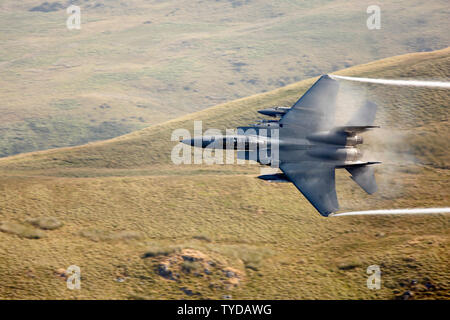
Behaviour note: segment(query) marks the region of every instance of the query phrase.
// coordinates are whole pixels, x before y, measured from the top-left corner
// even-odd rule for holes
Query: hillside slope
[[[279,89],[226,103],[167,122],[113,139],[77,147],[57,149],[42,152],[38,152],[0,159],[0,171],[3,167],[8,170],[15,168],[25,169],[84,168],[133,168],[159,164],[170,164],[170,153],[175,143],[170,142],[172,131],[179,128],[185,128],[193,132],[193,121],[202,121],[204,130],[211,128],[226,129],[250,123],[259,117],[256,110],[278,105],[291,106],[313,83],[317,79],[309,79]],[[430,162],[428,158],[438,155],[438,164],[442,164],[441,160],[448,156],[447,151],[448,110],[450,94],[448,90],[440,89],[401,87],[389,87],[378,85],[354,84],[343,82],[340,89],[346,93],[340,96],[341,113],[350,113],[345,108],[353,107],[345,104],[348,95],[356,101],[365,96],[378,104],[380,109],[377,116],[377,124],[387,129],[399,129],[405,134],[410,133],[417,143],[411,144],[416,155]],[[428,53],[417,53],[394,57],[347,69],[334,73],[338,75],[402,79],[444,80],[449,78],[450,48]],[[417,134],[415,130],[431,131],[428,136],[439,140],[430,145]]]
[[[252,121],[257,117],[256,110],[274,105],[291,105],[316,79],[310,79],[277,90],[224,104],[114,139],[82,146],[24,154],[0,159],[0,298],[109,299],[219,299],[223,298],[244,299],[391,299],[409,297],[415,299],[450,298],[448,265],[450,241],[448,215],[412,216],[321,217],[291,184],[272,184],[256,179],[259,169],[256,165],[190,165],[174,166],[170,160],[170,151],[176,143],[170,141],[172,130],[179,128],[192,129],[193,120],[204,120],[203,128],[229,128]],[[355,85],[341,81],[340,115],[349,113],[350,103],[366,95],[377,102],[380,110],[375,121],[384,128],[367,136],[368,152],[385,162],[376,169],[380,189],[376,195],[368,196],[351,181],[344,171],[337,174],[338,195],[343,210],[390,208],[449,206],[448,127],[449,92],[445,90]],[[391,78],[450,79],[450,48],[444,50],[395,57],[339,71],[344,75]],[[82,275],[82,290],[71,291],[66,288],[66,269],[71,265],[80,266]],[[381,266],[382,286],[380,290],[368,290],[366,268],[371,265]]]
[[[25,0],[21,1],[1,1],[0,6],[0,71],[2,75],[0,79],[0,157],[43,149],[77,145],[118,136],[224,102],[262,92],[325,73],[398,54],[441,49],[448,46],[450,21],[447,1],[404,0],[382,3],[382,29],[370,30],[366,27],[367,7],[374,4],[370,0],[303,1],[223,0],[219,1],[187,0],[154,1],[58,0]],[[80,5],[81,11],[81,30],[67,30],[66,25],[68,3]]]

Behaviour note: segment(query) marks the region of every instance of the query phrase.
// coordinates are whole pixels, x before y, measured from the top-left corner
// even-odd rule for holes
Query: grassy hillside
[[[81,6],[82,29],[69,31],[65,23],[68,16],[65,11],[69,1],[55,0],[46,5],[42,0],[2,1],[0,5],[0,71],[2,75],[0,82],[0,157],[30,151],[83,144],[91,141],[107,139],[221,103],[263,92],[305,79],[347,67],[398,54],[441,49],[448,45],[449,14],[447,1],[396,1],[382,4],[382,29],[373,31],[366,28],[366,10],[372,1],[290,1],[232,0],[210,1],[175,0],[167,1],[70,1]]]
[[[19,168],[28,170],[69,168],[73,169],[98,168],[140,168],[149,166],[170,164],[170,153],[175,143],[170,143],[172,131],[179,128],[187,128],[193,133],[193,120],[203,121],[204,130],[211,128],[226,129],[254,122],[259,116],[255,111],[275,105],[291,106],[318,78],[313,78],[265,93],[237,100],[182,117],[110,140],[93,143],[84,146],[51,150],[44,152],[39,152],[0,159],[0,171],[3,167],[8,170]],[[448,161],[447,147],[449,90],[442,89],[399,87],[390,87],[342,82],[337,115],[350,114],[355,108],[348,101],[357,103],[365,96],[378,104],[377,124],[383,129],[374,133],[375,140],[385,128],[390,131],[392,139],[383,142],[383,149],[388,145],[392,149],[399,148],[418,157],[424,163],[432,163],[438,166],[444,166]],[[429,53],[420,53],[398,56],[336,72],[339,75],[402,79],[449,79],[450,48]],[[412,138],[416,142],[402,147],[398,142],[409,142]],[[434,142],[429,143],[428,138]]]
[[[413,299],[450,298],[448,265],[450,240],[448,215],[416,216],[320,217],[291,184],[272,184],[256,179],[260,167],[252,164],[219,166],[193,165],[176,166],[170,163],[170,151],[176,143],[170,141],[171,132],[178,127],[192,130],[193,120],[204,120],[203,128],[232,128],[257,118],[256,110],[273,105],[290,105],[316,80],[309,79],[273,91],[230,102],[107,141],[75,147],[38,152],[0,159],[0,298],[40,298],[213,299],[299,299],[310,298],[341,299],[402,298],[407,290]],[[376,122],[383,127],[367,136],[368,154],[385,162],[376,169],[380,190],[375,196],[368,196],[351,181],[345,172],[340,171],[337,177],[338,196],[343,210],[390,208],[450,206],[448,159],[448,111],[450,98],[448,90],[388,87],[341,82],[338,116],[347,117],[356,102],[367,95],[380,105]],[[399,56],[339,71],[343,75],[392,78],[449,79],[450,48],[438,51]],[[82,290],[70,292],[65,285],[65,269],[71,265],[81,266]],[[382,290],[368,290],[366,268],[375,264],[382,268]]]

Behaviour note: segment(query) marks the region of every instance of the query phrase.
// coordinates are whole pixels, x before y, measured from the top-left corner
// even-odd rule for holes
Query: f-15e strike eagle
[[[364,190],[369,194],[376,192],[377,188],[372,165],[381,162],[361,162],[362,154],[357,145],[362,144],[363,140],[360,134],[370,129],[379,127],[373,125],[377,108],[375,104],[368,101],[359,109],[345,126],[335,126],[335,119],[336,99],[339,88],[338,82],[327,75],[323,75],[291,108],[277,107],[257,111],[261,114],[280,119],[264,120],[250,127],[238,127],[238,135],[217,137],[197,137],[181,141],[184,143],[205,148],[215,148],[220,144],[220,149],[231,146],[238,151],[238,157],[245,159],[250,159],[250,145],[256,142],[259,148],[265,148],[271,156],[269,160],[260,158],[259,152],[254,160],[260,163],[273,166],[275,161],[282,173],[258,176],[260,179],[277,182],[292,182],[321,215],[328,216],[339,210],[335,184],[335,169],[345,168],[351,174],[351,178]],[[270,133],[274,128],[278,130],[277,134],[261,135],[261,132]],[[278,149],[277,157],[273,157],[275,145]],[[245,130],[245,135],[239,134],[240,130]],[[246,134],[252,128],[252,134]]]

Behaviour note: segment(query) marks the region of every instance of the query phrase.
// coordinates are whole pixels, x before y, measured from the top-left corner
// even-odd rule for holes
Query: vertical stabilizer
[[[351,178],[365,191],[369,194],[374,194],[377,190],[377,186],[374,174],[374,168],[371,166],[364,165],[366,166],[354,166],[346,168],[348,172],[352,175]]]
[[[354,115],[351,120],[347,123],[347,126],[372,126],[374,122],[376,115],[377,110],[377,106],[374,102],[367,101]]]

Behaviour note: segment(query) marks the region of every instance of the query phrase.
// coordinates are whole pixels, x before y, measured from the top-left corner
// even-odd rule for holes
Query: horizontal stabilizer
[[[361,162],[347,163],[343,165],[337,165],[336,168],[348,168],[346,169],[353,167],[360,167],[370,165],[380,164],[383,162],[375,161],[371,161],[367,162]]]
[[[351,178],[365,191],[369,194],[374,194],[377,190],[377,185],[375,179],[374,172],[374,168],[371,166],[350,166],[346,167],[347,171],[352,175]]]
[[[334,130],[338,132],[345,132],[351,134],[355,134],[360,133],[376,128],[380,128],[380,126],[374,126],[370,125],[372,126],[350,126],[336,127]]]

